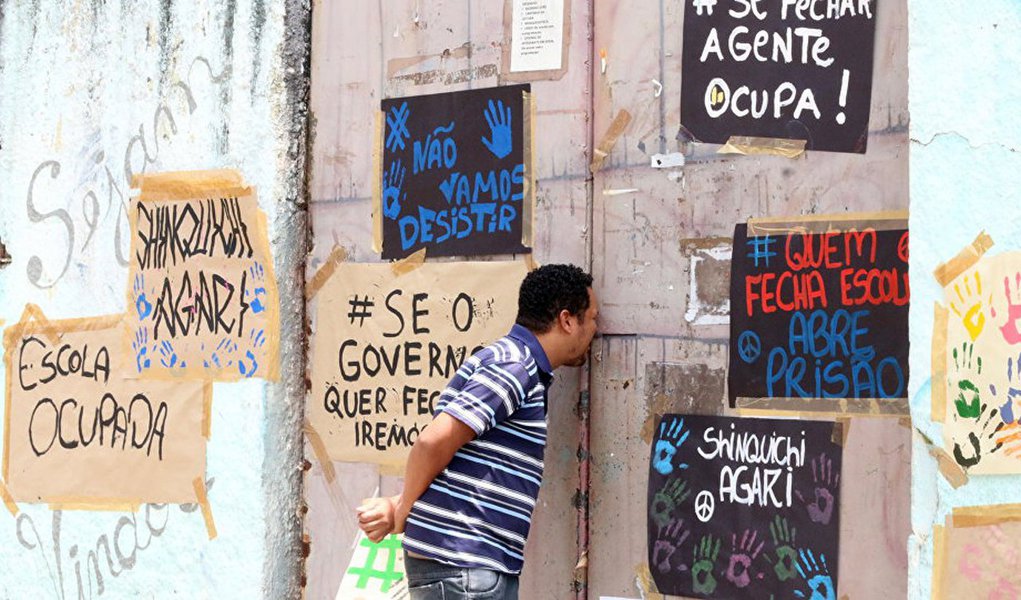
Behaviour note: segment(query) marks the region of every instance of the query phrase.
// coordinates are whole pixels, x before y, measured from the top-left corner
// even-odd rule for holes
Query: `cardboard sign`
[[[801,0],[685,0],[681,103],[681,122],[699,142],[724,143],[732,136],[746,136],[806,140],[806,149],[862,153],[866,150],[871,99],[876,0],[815,1]]]
[[[969,474],[1006,474],[1021,473],[1021,252],[1006,252],[982,258],[972,267],[948,283],[944,290],[948,316],[945,335],[946,344],[943,353],[945,382],[934,381],[934,385],[945,385],[945,418],[943,432],[946,449]]]
[[[1017,541],[1021,535],[1021,524],[1018,520],[1018,506],[998,505],[955,509],[953,516],[947,518],[947,527],[935,527],[934,538],[933,581],[932,597],[937,600],[955,600],[965,598],[1011,599],[1021,597],[1021,572],[1017,569],[1021,562],[1021,553]]]
[[[729,599],[796,598],[836,598],[839,548],[841,446],[832,440],[843,438],[839,423],[767,419],[750,419],[668,414],[658,422],[650,459],[648,497],[648,559],[653,578],[660,593],[689,597]]]
[[[904,399],[908,378],[908,312],[910,296],[908,274],[908,231],[846,228],[819,233],[784,232],[749,236],[747,224],[735,227],[731,281],[731,332],[729,386],[732,407],[738,398],[855,399]],[[832,411],[854,410],[857,404],[830,402]],[[906,402],[890,404],[892,410],[906,411]]]
[[[530,152],[530,132],[526,126],[529,85],[510,86],[385,100],[380,104],[384,115],[381,192],[382,258],[403,258],[425,247],[429,256],[469,256],[525,252],[524,229],[529,229],[532,202]]]
[[[307,408],[310,422],[323,441],[328,456],[334,460],[402,466],[413,443],[432,419],[435,400],[467,357],[507,333],[515,321],[519,286],[527,271],[524,262],[489,262],[485,263],[424,263],[404,273],[387,264],[361,264],[339,263],[315,296],[315,324],[312,336],[311,390]]]
[[[193,480],[204,480],[208,404],[211,399],[211,386],[200,382],[171,382],[128,379],[123,376],[134,368],[135,359],[121,351],[121,315],[49,322],[36,310],[4,333],[7,390],[3,477],[15,501],[92,505],[196,502]]]
[[[136,178],[135,184],[142,192],[130,207],[132,233],[125,340],[136,359],[130,375],[143,378],[233,380],[256,377],[276,379],[278,374],[279,301],[268,240],[265,216],[259,209],[253,188],[245,186],[235,172],[213,171],[209,172],[167,173]]]

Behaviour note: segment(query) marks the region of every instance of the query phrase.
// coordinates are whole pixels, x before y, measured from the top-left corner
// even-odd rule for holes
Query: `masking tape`
[[[19,509],[4,482],[0,480],[0,498],[12,516],[17,516],[19,512]]]
[[[879,212],[845,213],[822,215],[814,215],[752,218],[747,221],[749,235],[845,232],[854,231],[858,232],[867,230],[884,231],[906,229],[908,225],[908,211],[881,211]]]
[[[931,347],[931,417],[933,421],[943,423],[946,418],[946,347],[949,313],[948,309],[936,301],[934,307],[934,323]]]
[[[621,109],[611,123],[598,146],[593,150],[593,159],[589,169],[593,174],[601,169],[605,160],[615,145],[618,139],[623,133],[629,124],[632,118],[631,114],[625,109]]]
[[[872,417],[898,417],[909,414],[908,400],[904,398],[883,399],[869,398],[847,398],[831,399],[809,398],[760,398],[739,397],[735,398],[735,410],[749,414],[753,411],[763,416],[801,416],[834,418],[842,416],[865,415]]]
[[[426,247],[421,249],[401,260],[391,263],[391,269],[394,276],[399,277],[411,272],[423,265],[426,257]]]
[[[203,409],[202,432],[203,436],[207,441],[211,439],[211,421],[212,399],[212,384],[207,381],[203,387]]]
[[[937,600],[942,600],[944,597],[942,592],[942,588],[946,570],[947,558],[946,554],[947,542],[947,528],[938,524],[933,526],[933,566],[932,597]]]
[[[834,420],[831,441],[839,446],[844,447],[848,437],[851,425],[851,419],[848,417],[841,417]]]
[[[524,200],[522,206],[522,245],[527,248],[531,248],[533,243],[534,219],[537,184],[537,180],[533,160],[535,153],[535,141],[534,130],[536,111],[534,97],[528,92],[523,92],[524,137],[523,144],[523,160],[525,171],[523,180],[526,187],[523,196]]]
[[[1001,505],[958,507],[953,509],[952,521],[954,528],[960,528],[986,526],[1004,523],[1021,521],[1021,504],[1005,504]]]
[[[305,294],[306,300],[311,300],[325,284],[333,274],[341,263],[345,261],[347,257],[347,253],[346,249],[340,246],[336,246],[331,252],[325,263],[313,276],[306,286]]]
[[[643,563],[635,567],[636,578],[635,582],[641,593],[642,598],[646,600],[664,600],[664,595],[656,591],[656,587],[648,565]]]
[[[379,474],[386,476],[395,476],[399,477],[405,475],[405,465],[384,463],[379,465]]]
[[[207,530],[209,540],[213,540],[217,537],[217,533],[211,509],[206,492],[204,478],[198,477],[193,480],[193,485],[196,495],[197,502],[200,506]]]
[[[195,187],[182,185],[171,189],[153,191],[145,190],[132,202],[187,202],[210,198],[230,198],[249,199],[257,204],[253,186],[234,186],[220,187],[208,186]]]
[[[524,259],[526,266],[527,270],[530,272],[539,268],[540,264],[536,262],[532,253],[524,255]]]
[[[165,172],[152,174],[138,174],[133,176],[131,182],[131,188],[140,190],[144,193],[148,192],[163,193],[175,193],[186,189],[195,190],[216,190],[226,188],[243,187],[243,178],[237,170],[229,169],[219,169],[217,170]]]
[[[969,477],[962,467],[943,449],[932,444],[929,449],[930,455],[934,457],[937,461],[938,470],[952,487],[956,489],[968,483]]]
[[[771,155],[794,159],[804,154],[807,140],[743,136],[731,136],[727,141],[716,153],[721,154],[760,155]]]
[[[142,504],[141,501],[104,501],[84,499],[76,501],[70,499],[66,500],[61,500],[47,503],[47,508],[51,510],[72,511],[99,511],[122,512],[137,512]]]
[[[382,162],[383,157],[382,152],[383,120],[384,114],[381,109],[376,114],[373,143],[373,152],[372,156],[373,164],[372,199],[372,229],[373,235],[372,250],[378,253],[382,252],[382,182],[383,167]]]
[[[327,483],[332,483],[336,477],[336,472],[323,441],[321,437],[311,424],[306,420],[303,426],[303,429],[315,456],[319,462]]]
[[[990,236],[983,231],[975,239],[972,243],[964,248],[952,259],[940,265],[934,270],[933,274],[937,281],[944,287],[971,267],[993,246],[994,242]]]

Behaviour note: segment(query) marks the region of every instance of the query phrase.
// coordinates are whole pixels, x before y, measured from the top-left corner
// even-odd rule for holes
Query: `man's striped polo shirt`
[[[464,423],[476,433],[476,438],[457,451],[451,461],[413,506],[406,524],[404,542],[405,549],[413,554],[457,567],[480,567],[513,574],[521,573],[523,561],[523,551],[543,473],[543,460],[546,438],[546,394],[552,379],[551,366],[544,351],[533,333],[516,324],[509,334],[469,358],[461,367],[438,399],[434,414],[446,413]]]

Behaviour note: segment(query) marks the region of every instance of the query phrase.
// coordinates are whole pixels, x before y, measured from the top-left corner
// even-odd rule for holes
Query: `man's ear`
[[[566,333],[570,333],[572,330],[574,325],[571,320],[572,314],[567,309],[563,309],[558,313],[557,320],[558,326]]]

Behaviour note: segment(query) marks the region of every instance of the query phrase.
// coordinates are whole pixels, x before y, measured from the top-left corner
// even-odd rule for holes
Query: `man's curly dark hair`
[[[523,281],[520,288],[516,323],[536,333],[545,333],[551,329],[561,311],[567,309],[569,313],[582,319],[589,306],[588,288],[592,286],[593,280],[592,276],[576,266],[567,264],[550,264],[538,268],[530,272]]]

